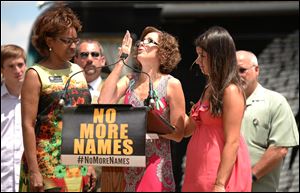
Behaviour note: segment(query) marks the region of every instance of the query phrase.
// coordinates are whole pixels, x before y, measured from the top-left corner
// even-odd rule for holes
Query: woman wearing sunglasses
[[[120,75],[125,65],[121,62],[117,64],[106,80],[102,88],[101,94],[99,98],[99,103],[116,103],[122,97],[124,97],[124,103],[136,106],[141,106],[148,105],[149,101],[147,99],[149,95],[149,78],[153,84],[154,94],[153,108],[162,116],[168,120],[176,129],[173,133],[159,136],[158,135],[153,139],[146,139],[146,168],[129,167],[124,169],[125,191],[150,191],[154,192],[169,191],[175,191],[175,182],[173,176],[170,143],[170,139],[179,142],[183,137],[183,133],[185,109],[185,99],[180,81],[169,74],[174,69],[181,59],[178,42],[174,37],[166,32],[157,29],[153,27],[146,27],[143,31],[140,40],[136,43],[136,47],[133,52],[133,56],[136,61],[136,71],[143,71],[143,73],[135,73],[123,77],[119,80]],[[128,31],[123,40],[121,51],[126,54],[130,54],[132,40]]]

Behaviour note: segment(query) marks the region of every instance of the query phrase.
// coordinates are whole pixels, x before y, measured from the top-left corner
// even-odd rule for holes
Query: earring
[[[52,50],[52,48],[49,48],[50,53]]]

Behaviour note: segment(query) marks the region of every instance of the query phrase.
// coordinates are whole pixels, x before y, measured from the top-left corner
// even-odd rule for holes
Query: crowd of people
[[[151,26],[144,27],[138,42],[134,43],[129,31],[126,31],[119,50],[119,60],[109,74],[103,73],[106,61],[102,45],[95,39],[79,39],[82,25],[75,13],[66,6],[58,5],[50,8],[40,15],[34,25],[31,40],[34,47],[41,56],[41,60],[26,68],[26,55],[23,49],[16,45],[1,45],[1,103],[1,192],[31,191],[35,192],[44,191],[111,191],[115,188],[103,183],[116,180],[114,176],[118,175],[120,185],[118,191],[145,192],[174,192],[176,187],[172,165],[170,141],[179,142],[185,137],[190,139],[187,147],[186,162],[182,191],[212,192],[225,192],[229,191],[244,192],[277,191],[280,171],[289,147],[299,146],[299,135],[295,119],[288,103],[283,95],[265,88],[258,82],[259,72],[258,60],[251,51],[237,50],[233,39],[225,27],[213,26],[199,36],[195,41],[196,62],[206,80],[206,85],[199,100],[192,108],[189,114],[186,113],[184,92],[180,80],[170,74],[181,61],[181,57],[178,40],[170,33]],[[66,105],[75,107],[80,104],[129,104],[135,107],[148,106],[175,127],[172,133],[155,135],[145,140],[146,167],[134,167],[110,168],[88,165],[66,165],[61,162],[62,131],[63,127],[61,97],[65,90],[65,83],[69,83],[67,93],[63,99]],[[127,63],[130,57],[134,60],[133,72],[122,76],[123,69],[128,67]],[[69,78],[79,71],[84,71],[71,80]],[[153,97],[149,100],[149,89]]]

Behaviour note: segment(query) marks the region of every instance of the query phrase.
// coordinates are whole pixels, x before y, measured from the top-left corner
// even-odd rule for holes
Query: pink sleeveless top
[[[175,183],[173,175],[171,155],[170,140],[162,138],[157,139],[146,139],[146,145],[145,149],[146,155],[146,167],[132,167],[124,168],[124,174],[126,183],[125,192],[175,192]],[[156,97],[157,97],[156,107],[158,107],[158,113],[168,120],[170,119],[169,105],[166,99],[167,89],[167,84],[168,80],[173,76],[167,75],[161,78],[157,87],[154,88]],[[130,82],[130,85],[126,93],[124,103],[127,104],[131,104],[136,107],[139,106],[144,106],[144,102],[139,99],[139,98],[133,90],[136,79],[132,79]]]
[[[221,154],[223,150],[225,142],[223,128],[222,117],[213,117],[209,110],[209,105],[208,101],[203,102],[199,101],[193,108],[191,113],[194,120],[196,121],[197,125],[188,145],[186,155],[186,163],[185,176],[182,191],[187,191],[208,192],[212,191],[217,175],[218,168],[221,160]],[[251,165],[247,147],[242,136],[240,138],[240,145],[238,151],[237,158],[228,181],[225,186],[226,192],[232,191],[237,192],[250,192],[252,180],[251,173]]]

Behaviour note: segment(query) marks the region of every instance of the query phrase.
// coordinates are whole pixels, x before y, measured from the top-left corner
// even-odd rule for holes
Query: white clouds
[[[23,49],[27,51],[30,39],[30,35],[33,23],[35,22],[33,21],[24,21],[16,23],[9,23],[1,18],[1,45],[6,44],[16,44],[23,48]]]

